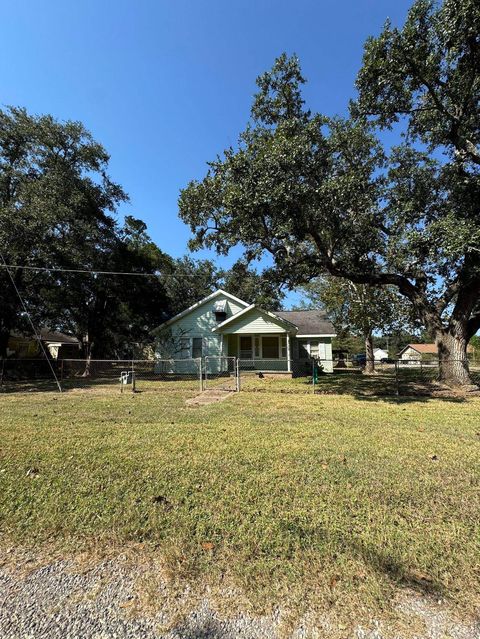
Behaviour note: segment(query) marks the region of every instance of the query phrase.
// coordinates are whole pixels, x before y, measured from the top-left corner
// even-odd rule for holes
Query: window
[[[319,345],[318,341],[313,341],[315,342],[310,342],[310,356],[313,358],[318,358],[319,356]]]
[[[225,320],[227,315],[226,310],[226,305],[227,301],[225,300],[217,300],[214,305],[214,312],[216,321],[220,323],[221,322]]]
[[[263,359],[279,359],[279,342],[277,336],[263,336],[262,341],[262,355]]]
[[[255,337],[254,339],[255,347],[255,351],[254,355],[256,358],[260,358],[260,337]]]
[[[181,359],[188,359],[190,356],[190,338],[180,338],[179,343],[178,353],[178,357]]]
[[[203,339],[198,337],[194,337],[193,339],[192,337],[192,358],[201,358],[203,354]]]
[[[253,354],[252,351],[252,337],[250,336],[240,335],[240,358],[245,359],[252,359]]]
[[[287,341],[286,337],[281,337],[281,358],[286,359],[287,359]]]

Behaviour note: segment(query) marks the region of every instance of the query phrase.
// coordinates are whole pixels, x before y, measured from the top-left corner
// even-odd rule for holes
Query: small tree
[[[375,331],[382,331],[395,330],[405,323],[406,309],[394,287],[372,287],[367,285],[355,283],[341,278],[323,277],[312,281],[303,290],[311,304],[325,308],[339,334],[351,333],[362,337],[365,345],[366,363],[364,370],[364,374],[374,374],[375,368],[373,345],[373,335]]]

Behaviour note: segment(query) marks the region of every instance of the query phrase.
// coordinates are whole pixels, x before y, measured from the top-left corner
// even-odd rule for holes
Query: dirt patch
[[[195,407],[199,407],[227,400],[234,395],[234,392],[229,390],[208,389],[194,397],[185,401],[187,405]]]

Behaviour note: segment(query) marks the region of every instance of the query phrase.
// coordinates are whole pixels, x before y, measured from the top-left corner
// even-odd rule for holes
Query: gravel
[[[102,562],[87,572],[78,570],[70,561],[57,561],[28,572],[4,568],[0,569],[0,639],[222,639],[275,639],[286,634],[280,632],[280,614],[259,618],[246,615],[223,619],[214,612],[205,600],[171,630],[162,630],[170,621],[166,613],[158,612],[151,616],[130,613],[136,596],[136,582],[143,572],[116,559]],[[428,639],[439,639],[446,636],[455,639],[480,639],[480,626],[455,623],[444,613],[422,599],[409,596],[400,604],[405,613],[421,617],[424,622]],[[316,628],[305,622],[289,635],[293,639],[324,637],[329,636],[328,627]],[[370,629],[358,628],[352,636],[358,639],[383,639],[379,624],[373,623]]]

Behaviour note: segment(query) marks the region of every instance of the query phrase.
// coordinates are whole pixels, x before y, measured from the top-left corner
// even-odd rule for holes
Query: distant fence
[[[90,360],[66,359],[58,360],[32,359],[0,359],[0,392],[19,391],[49,390],[57,388],[55,376],[63,390],[82,389],[92,389],[122,391],[146,391],[175,392],[191,395],[206,389],[233,391],[296,393],[342,393],[366,395],[398,395],[427,394],[439,389],[439,360],[422,361],[418,360],[386,360],[382,362],[374,362],[375,375],[363,375],[366,362],[347,362],[343,360],[331,360],[310,359],[300,360],[264,359],[240,359],[233,357],[206,357],[194,359],[130,360]],[[459,362],[468,366],[472,382],[480,386],[480,361]]]

